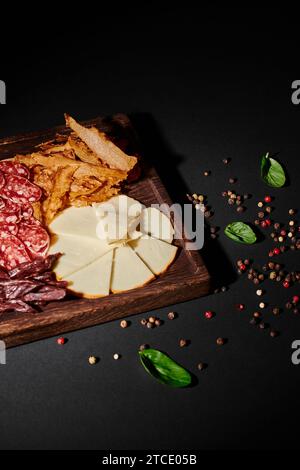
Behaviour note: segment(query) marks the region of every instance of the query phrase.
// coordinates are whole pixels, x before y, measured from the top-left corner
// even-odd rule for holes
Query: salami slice
[[[32,183],[27,179],[20,176],[6,175],[6,185],[2,188],[2,192],[4,196],[8,198],[15,203],[21,204],[25,204],[39,201],[42,195],[42,190],[36,185]]]
[[[7,237],[0,238],[0,265],[7,270],[11,270],[22,264],[30,261],[30,257],[27,252],[23,243],[16,236],[12,235],[8,235]]]
[[[30,175],[30,173],[26,166],[22,165],[22,164],[10,161],[1,161],[0,164],[0,171],[1,171],[6,174],[11,175],[20,176],[29,179]]]
[[[7,236],[12,235],[17,235],[18,231],[18,227],[16,223],[12,223],[6,222],[8,223],[0,223],[0,238],[7,238]]]
[[[29,225],[23,222],[19,223],[18,237],[24,244],[28,252],[32,258],[41,257],[45,257],[48,251],[50,243],[50,238],[46,230],[42,226],[36,225]]]
[[[27,220],[25,221],[32,220],[33,218],[33,207],[29,203],[27,204],[23,204],[21,207],[21,215],[22,219]]]
[[[12,201],[9,199],[0,196],[0,212],[7,212],[7,213],[11,212],[15,212],[20,214],[21,210],[21,205]]]
[[[4,224],[17,223],[19,220],[19,214],[17,213],[12,213],[0,212],[0,225]]]
[[[0,190],[3,186],[4,188],[5,182],[6,184],[5,178],[3,172],[2,173],[0,169]]]

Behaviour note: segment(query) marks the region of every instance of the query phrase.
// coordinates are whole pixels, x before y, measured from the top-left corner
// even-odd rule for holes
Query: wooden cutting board
[[[179,254],[175,262],[167,272],[145,287],[125,293],[109,296],[103,299],[93,300],[70,298],[63,301],[53,303],[46,307],[43,312],[36,314],[5,313],[0,318],[0,340],[5,341],[7,347],[11,347],[95,325],[182,302],[206,295],[210,288],[210,277],[201,257],[198,252],[186,251],[184,241],[180,241],[175,243],[179,246]],[[148,206],[152,204],[172,204],[168,194],[154,168],[147,162],[143,162],[143,176],[137,183],[133,183],[126,188],[127,194]],[[140,154],[138,139],[127,116],[123,115],[117,115],[111,118],[98,118],[83,124],[93,125],[106,132],[114,142],[131,153]],[[0,140],[0,159],[10,158],[18,153],[24,154],[33,151],[36,145],[49,140],[57,133],[68,134],[69,130],[64,127],[57,127],[43,132],[37,132],[20,135]]]

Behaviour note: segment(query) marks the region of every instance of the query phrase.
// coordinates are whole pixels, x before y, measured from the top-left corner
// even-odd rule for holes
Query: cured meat
[[[12,224],[10,223],[16,224],[19,220],[19,215],[18,213],[10,212],[0,212],[0,225],[5,224]]]
[[[42,226],[36,225],[29,225],[22,222],[19,224],[18,237],[24,244],[27,250],[31,257],[42,257],[46,256],[50,243],[50,238],[46,230]]]
[[[0,169],[0,189],[4,186],[6,182],[5,179],[3,172],[2,173]]]
[[[12,300],[22,297],[28,293],[39,287],[39,283],[29,280],[3,280],[5,281],[0,281],[0,285],[1,299]]]
[[[27,304],[21,300],[10,300],[8,301],[0,302],[0,313],[3,313],[11,311],[16,311],[22,313],[36,313],[36,310],[31,306]]]
[[[21,210],[21,205],[12,201],[11,200],[4,197],[0,196],[0,214],[1,212],[10,213],[16,213],[20,214]]]
[[[45,259],[38,258],[33,261],[28,262],[21,264],[16,268],[9,271],[8,274],[11,279],[20,279],[37,276],[51,270],[54,265],[57,261],[61,255],[60,254],[48,255]]]
[[[10,222],[5,223],[4,221],[4,223],[0,223],[0,238],[5,238],[10,235],[17,235],[18,231],[18,227],[16,223]]]
[[[3,161],[1,162],[0,163],[0,171],[6,174],[11,175],[20,176],[29,179],[30,175],[30,173],[26,166],[22,165],[22,164],[9,161]]]
[[[27,220],[25,221],[33,219],[35,220],[33,217],[33,207],[29,203],[27,204],[23,204],[21,207],[21,215],[22,219]]]
[[[0,239],[0,266],[1,266],[8,270],[12,270],[22,263],[29,262],[30,258],[26,250],[24,245],[16,236],[12,235],[8,235],[8,236]]]
[[[20,204],[25,204],[40,201],[42,194],[42,190],[37,186],[24,177],[11,175],[6,175],[6,185],[2,189],[2,194],[9,199],[15,203]]]
[[[24,296],[24,301],[27,302],[41,302],[39,301],[46,302],[57,301],[62,299],[64,298],[66,294],[65,289],[57,288],[53,286],[46,286],[42,288],[37,292],[33,292],[29,293]]]

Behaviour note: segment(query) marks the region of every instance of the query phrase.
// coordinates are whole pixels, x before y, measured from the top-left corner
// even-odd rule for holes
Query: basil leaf
[[[286,181],[286,177],[285,172],[283,168],[279,162],[269,156],[269,153],[262,158],[261,167],[261,175],[263,180],[270,186],[274,188],[281,188],[285,185]]]
[[[249,225],[246,224],[242,222],[235,222],[228,225],[225,230],[225,233],[227,237],[239,243],[250,245],[256,243],[257,239],[256,235]]]
[[[175,362],[169,357],[161,352],[157,350],[152,349],[149,349],[139,352],[140,359],[143,366],[148,373],[162,383],[170,386],[174,388],[182,388],[187,387],[192,383],[192,378],[189,372]]]

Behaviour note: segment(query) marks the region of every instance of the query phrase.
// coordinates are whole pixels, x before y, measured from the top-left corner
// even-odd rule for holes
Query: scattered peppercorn
[[[188,341],[184,339],[182,339],[179,341],[179,345],[182,349],[183,348],[187,347],[188,343]]]
[[[147,321],[146,319],[142,319],[141,321],[141,325],[144,326],[146,326],[148,322]]]
[[[246,310],[245,309],[245,305],[243,304],[238,304],[237,306],[237,310],[242,311]]]
[[[113,355],[113,359],[115,360],[119,360],[121,356],[119,355],[121,354],[116,353]]]
[[[145,344],[142,344],[139,348],[140,351],[145,351],[143,350],[149,349],[149,345]]]
[[[66,342],[66,338],[62,337],[61,337],[56,340],[58,341],[56,341],[58,345],[64,345]]]
[[[219,337],[220,338],[217,338],[216,342],[218,346],[224,346],[226,342],[227,341],[223,338]]]
[[[170,320],[174,320],[176,317],[177,316],[175,312],[169,312],[168,315],[168,319]]]
[[[205,177],[209,177],[211,175],[211,171],[205,171],[204,174]]]
[[[279,336],[279,332],[274,330],[271,330],[270,334],[271,338],[277,338]]]
[[[259,308],[261,309],[265,309],[266,308],[266,304],[262,302],[262,303],[259,304]]]
[[[263,290],[257,290],[256,293],[256,295],[260,297],[263,296]]]
[[[161,320],[157,319],[155,321],[155,325],[156,327],[160,327],[162,324]]]
[[[213,312],[211,311],[206,311],[205,314],[205,318],[208,320],[210,320],[215,316]]]
[[[88,361],[90,365],[95,365],[98,361],[98,359],[94,356],[89,356]]]
[[[207,364],[200,362],[202,363],[199,363],[197,367],[199,371],[204,371],[208,366]]]
[[[128,326],[128,322],[126,320],[122,320],[120,323],[121,328],[126,329]]]
[[[230,178],[229,181],[230,184],[235,184],[237,181],[237,179],[235,178]]]
[[[270,196],[266,196],[264,199],[265,203],[269,204],[270,203],[272,202],[272,197]]]
[[[275,316],[281,315],[280,314],[280,308],[276,307],[272,309],[272,311]]]

